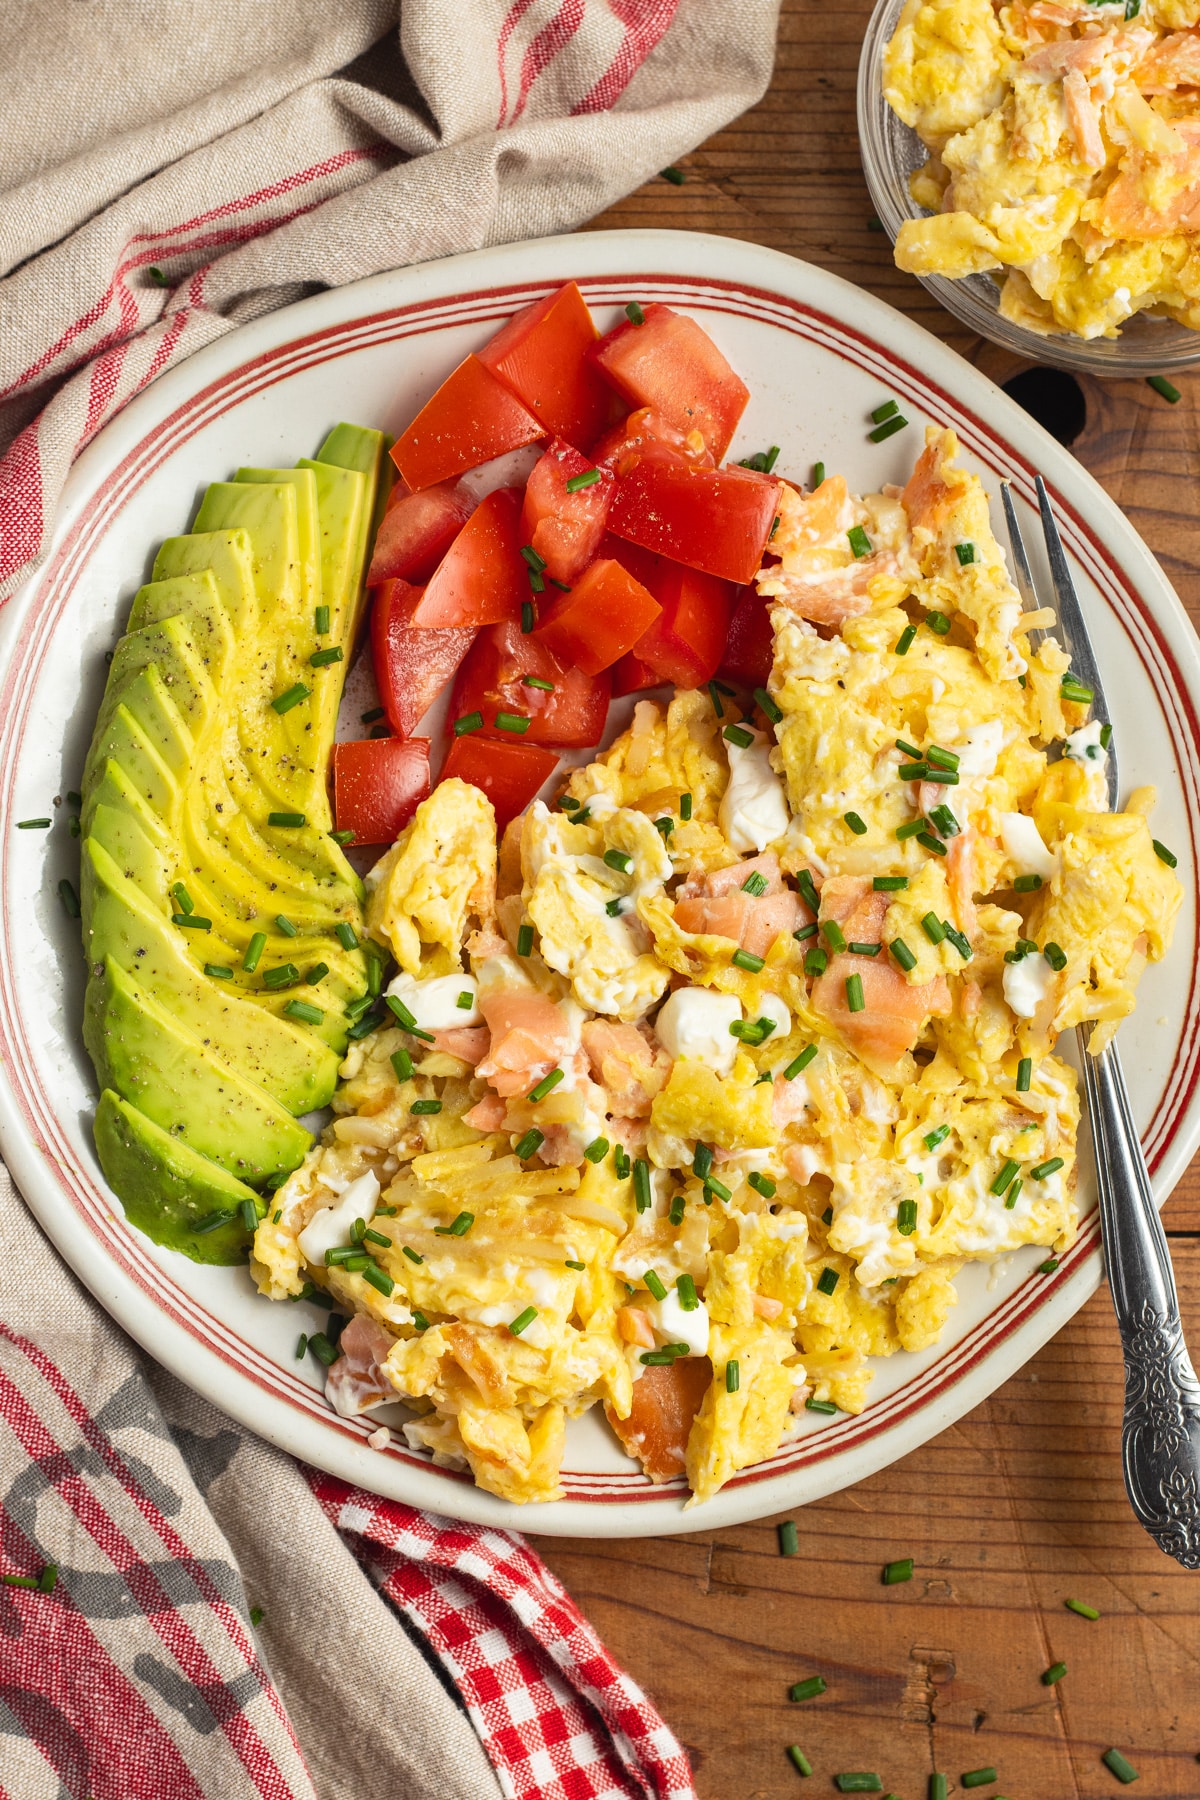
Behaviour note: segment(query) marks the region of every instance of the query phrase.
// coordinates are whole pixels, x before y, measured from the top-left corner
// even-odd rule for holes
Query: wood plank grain
[[[774,1520],[721,1532],[698,1528],[688,1537],[609,1544],[540,1539],[540,1548],[632,1673],[646,1685],[689,1746],[702,1800],[782,1800],[831,1792],[837,1770],[874,1769],[903,1800],[921,1800],[932,1768],[948,1773],[953,1794],[964,1770],[994,1764],[1009,1800],[1093,1800],[1122,1791],[1099,1757],[1110,1744],[1124,1749],[1139,1770],[1141,1800],[1196,1800],[1200,1793],[1200,1610],[1197,1580],[1163,1557],[1129,1514],[1119,1464],[1122,1365],[1109,1300],[1102,1290],[1049,1346],[977,1411],[907,1459],[853,1489],[797,1512],[799,1558],[778,1557]],[[870,5],[783,0],[775,78],[762,103],[684,159],[685,186],[654,180],[597,219],[594,227],[675,227],[768,245],[836,272],[905,312],[1002,383],[1025,364],[966,333],[913,279],[895,270],[887,241],[869,226],[872,210],[859,162],[854,103],[857,59]],[[1082,380],[1088,421],[1073,451],[1117,501],[1158,557],[1195,621],[1200,621],[1200,380],[1175,376],[1184,399],[1174,408],[1140,381]],[[1200,1350],[1200,1168],[1191,1169],[1165,1209],[1191,1338]],[[826,1676],[828,1693],[800,1707],[787,1703],[788,1684],[812,1672]],[[918,1568],[910,1585],[882,1588],[881,1564],[911,1553]],[[803,1746],[817,1773],[805,1784],[785,1759],[788,1742]],[[1091,1625],[1062,1606],[1072,1594],[1098,1606],[1104,1617]],[[1040,1672],[1061,1658],[1069,1673],[1057,1690],[1042,1686]]]

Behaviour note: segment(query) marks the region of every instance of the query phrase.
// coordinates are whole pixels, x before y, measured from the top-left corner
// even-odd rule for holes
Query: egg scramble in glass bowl
[[[652,1481],[685,1475],[695,1504],[798,1432],[806,1410],[859,1412],[868,1401],[871,1358],[935,1345],[947,1323],[959,1269],[1030,1244],[1062,1251],[1076,1235],[1077,1077],[1053,1048],[1061,1031],[1090,1019],[1097,1050],[1131,1010],[1140,969],[1166,952],[1181,891],[1147,827],[1154,791],[1140,788],[1118,814],[1106,810],[1106,737],[1051,635],[1032,651],[1027,634],[1054,624],[1050,612],[1021,614],[978,477],[958,468],[954,433],[934,429],[906,487],[857,498],[836,474],[809,493],[790,486],[758,587],[771,604],[775,659],[768,691],[735,692],[728,684],[641,702],[613,747],[570,775],[553,809],[537,801],[496,840],[492,807],[476,787],[443,781],[369,877],[368,928],[396,962],[387,1025],[350,1048],[330,1124],[256,1232],[252,1269],[262,1293],[277,1301],[322,1288],[349,1319],[327,1389],[346,1417],[399,1398],[412,1410],[405,1438],[511,1502],[557,1499],[566,1420],[597,1404]]]
[[[957,284],[985,272],[999,283],[998,319],[1020,332],[1063,334],[1082,340],[1117,339],[1125,321],[1147,313],[1138,348],[1166,367],[1188,358],[1168,320],[1194,331],[1200,317],[1200,0],[1128,0],[1098,5],[1079,0],[1018,0],[994,7],[989,0],[908,0],[889,10],[881,74],[883,102],[919,137],[928,157],[909,177],[909,194],[925,215],[894,220],[896,265],[925,279],[944,277]],[[868,165],[879,126],[868,109],[863,144]]]

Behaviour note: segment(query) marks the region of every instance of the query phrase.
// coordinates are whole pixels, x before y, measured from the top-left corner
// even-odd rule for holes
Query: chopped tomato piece
[[[601,559],[592,563],[568,593],[558,595],[543,615],[535,634],[563,666],[580,668],[585,674],[596,675],[607,669],[635,644],[659,615],[661,609],[651,593],[615,559]]]
[[[431,574],[475,508],[476,498],[459,482],[442,482],[414,494],[403,481],[396,481],[378,530],[366,584],[375,585],[394,578],[423,583]]]
[[[467,357],[435,393],[392,447],[392,458],[408,486],[415,491],[459,475],[513,449],[532,443],[547,433],[541,421],[473,355]]]
[[[500,488],[487,495],[479,504],[432,575],[411,620],[417,628],[479,627],[519,617],[522,603],[530,597],[527,565],[520,555],[519,525],[521,496],[516,488]]]
[[[548,434],[557,435],[577,445],[589,445],[611,416],[611,397],[587,355],[599,335],[577,283],[571,282],[524,309],[505,324],[479,353],[480,362],[511,389],[538,418]]]
[[[739,468],[699,469],[664,445],[647,444],[619,479],[609,514],[610,531],[696,569],[742,584],[751,580],[758,569],[777,513],[780,482],[772,477]]]
[[[669,681],[682,689],[700,686],[713,677],[724,649],[733,601],[733,587],[726,581],[660,558],[648,586],[663,611],[614,670],[614,693],[624,694]]]
[[[693,319],[657,302],[644,308],[644,323],[623,322],[602,339],[591,354],[608,380],[634,405],[655,408],[682,434],[697,430],[718,462],[725,454],[749,398],[749,391],[707,332]]]
[[[527,731],[519,736],[523,743],[584,747],[597,745],[604,731],[610,694],[610,679],[607,673],[592,678],[577,667],[564,669],[536,635],[522,633],[516,624],[501,624],[481,633],[460,668],[450,706],[451,720],[480,712],[484,720],[481,736],[510,742],[518,735],[495,725],[497,712],[531,720]]]
[[[772,668],[774,648],[768,604],[752,582],[741,589],[730,622],[725,649],[719,665],[720,670],[735,680],[751,687],[765,687]]]
[[[363,845],[391,844],[407,824],[430,791],[429,740],[394,738],[337,743],[333,752],[334,811],[338,830],[353,830],[356,842]]]
[[[605,522],[616,482],[608,467],[598,467],[561,439],[555,439],[531,472],[526,487],[520,525],[521,539],[543,559],[546,575],[569,586],[594,557],[605,531]],[[571,492],[568,483],[582,476],[599,478]]]
[[[558,764],[557,754],[539,746],[511,740],[506,742],[484,741],[472,735],[453,739],[442,772],[442,779],[457,777],[479,788],[491,802],[496,812],[497,827],[500,831],[530,803],[546,780],[552,775]]]
[[[414,629],[412,615],[422,600],[424,590],[399,579],[382,583],[375,594],[371,620],[371,643],[376,684],[391,728],[402,738],[409,738],[422,716],[454,675],[477,634],[473,627],[439,630]]]
[[[664,444],[678,451],[697,466],[711,468],[716,466],[715,460],[697,431],[686,433],[677,430],[661,413],[646,407],[633,412],[625,419],[613,425],[594,446],[592,451],[593,461],[611,466],[618,474],[624,473],[624,465],[636,460],[637,454],[647,443]]]

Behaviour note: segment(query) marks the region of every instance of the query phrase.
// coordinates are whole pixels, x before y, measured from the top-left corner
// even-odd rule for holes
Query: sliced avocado
[[[188,765],[193,745],[191,737],[155,669],[143,669],[127,687],[122,700],[102,730],[94,736],[85,766],[82,785],[85,798],[85,824],[89,796],[98,772],[110,758],[123,766],[156,809],[167,808]],[[164,775],[173,786],[164,786]]]
[[[88,980],[83,1034],[102,1086],[113,1089],[174,1137],[182,1137],[191,1147],[243,1180],[255,1183],[298,1166],[313,1141],[308,1131],[256,1084],[247,1083],[226,1066],[215,1052],[140,986],[133,977],[110,958]]]
[[[175,616],[185,619],[190,626],[194,648],[201,657],[206,672],[217,687],[221,686],[229,663],[235,652],[235,636],[211,570],[205,569],[196,573],[146,584],[135,595],[126,629],[130,634]]]
[[[151,1121],[110,1089],[103,1091],[93,1126],[97,1152],[104,1175],[122,1204],[128,1221],[157,1243],[183,1252],[194,1261],[222,1266],[244,1262],[250,1236],[239,1214],[242,1205],[249,1200],[258,1214],[262,1205],[252,1189]],[[216,1228],[200,1233],[196,1226],[225,1213],[230,1217]]]
[[[90,839],[84,842],[80,871],[85,953],[91,964],[110,956],[123,968],[136,975],[139,984],[220,1055],[245,1081],[259,1084],[284,1107],[298,1115],[326,1105],[336,1086],[338,1056],[318,1036],[303,1027],[231,992],[204,976],[193,964],[182,941],[182,934],[123,873],[103,846]]]
[[[199,532],[167,539],[160,548],[153,567],[154,583],[204,572],[211,575],[237,641],[244,651],[246,643],[257,634],[258,606],[254,580],[252,546],[249,534],[240,528],[220,531]]]
[[[359,540],[355,554],[351,587],[353,611],[347,615],[343,636],[348,649],[354,642],[361,613],[364,580],[367,568],[368,554],[384,510],[395,472],[387,453],[391,441],[382,432],[342,422],[334,427],[319,449],[316,460],[330,465],[359,471],[365,476],[367,484],[359,527]]]
[[[252,577],[260,624],[269,630],[280,614],[295,618],[299,610],[299,567],[300,555],[296,488],[290,483],[251,485],[232,482],[211,483],[205,493],[193,527],[193,534],[243,530],[249,539]]]
[[[110,759],[105,762],[100,780],[89,794],[87,816],[90,820],[102,805],[129,814],[137,823],[146,837],[162,852],[167,852],[173,840],[161,814],[151,805],[122,765]],[[163,772],[174,789],[175,785],[168,772]],[[90,835],[91,827],[89,823],[85,835]]]
[[[162,910],[168,912],[175,910],[169,891],[175,877],[170,842],[157,841],[144,831],[134,812],[122,806],[115,807],[98,801],[92,807],[86,841],[100,844],[128,879],[136,885]]]
[[[117,705],[126,701],[127,692],[141,672],[154,669],[188,730],[193,744],[201,738],[215,714],[217,693],[206,672],[202,653],[197,651],[190,622],[177,615],[126,634],[116,645],[105,692],[97,718],[96,732],[101,734]]]
[[[309,613],[310,626],[312,610],[324,599],[321,589],[321,551],[317,484],[311,472],[299,467],[275,470],[244,467],[237,471],[235,482],[242,485],[291,486],[295,489],[298,554],[297,575],[300,603]]]
[[[297,466],[313,473],[317,488],[321,560],[322,600],[330,609],[330,629],[326,642],[343,645],[347,653],[343,669],[348,665],[351,646],[346,640],[346,623],[354,611],[357,595],[362,520],[366,505],[368,479],[361,471],[303,458]]]

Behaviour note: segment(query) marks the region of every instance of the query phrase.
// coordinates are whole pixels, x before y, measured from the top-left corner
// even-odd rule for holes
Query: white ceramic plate
[[[1200,1007],[1196,1005],[1195,877],[1200,814],[1199,730],[1190,695],[1200,693],[1200,655],[1181,604],[1124,517],[1078,464],[984,377],[904,317],[836,278],[769,250],[699,235],[629,232],[574,236],[496,249],[375,278],[268,316],[200,352],[137,399],[89,446],[71,474],[52,550],[43,570],[0,615],[0,1148],[45,1230],[94,1294],[147,1350],[236,1419],[316,1465],[377,1492],[449,1515],[557,1534],[646,1535],[734,1523],[807,1502],[865,1477],[938,1433],[1009,1377],[1087,1299],[1099,1277],[1098,1230],[1087,1171],[1080,1186],[1086,1217],[1078,1244],[1050,1277],[1036,1273],[1041,1252],[1023,1251],[995,1270],[968,1269],[944,1343],[879,1363],[868,1409],[858,1418],[803,1415],[800,1435],[767,1464],[743,1472],[704,1508],[685,1512],[681,1487],[652,1488],[592,1413],[569,1429],[562,1503],[522,1511],[399,1445],[377,1454],[364,1443],[373,1421],[340,1421],[326,1408],[314,1363],[293,1361],[295,1338],[324,1315],[259,1299],[245,1270],[200,1268],[132,1231],[100,1175],[91,1139],[94,1079],[79,1036],[83,978],[78,933],[55,893],[61,876],[79,877],[62,807],[51,835],[14,830],[77,784],[105,675],[104,659],[161,538],[186,529],[203,486],[244,464],[273,466],[312,452],[339,417],[399,430],[455,363],[515,310],[565,278],[578,279],[603,328],[629,298],[659,299],[697,314],[752,389],[734,454],[781,444],[780,470],[804,475],[818,458],[863,491],[906,477],[928,421],[953,425],[992,490],[1007,475],[1023,501],[1029,542],[1041,541],[1029,506],[1035,470],[1047,478],[1108,683],[1124,782],[1160,784],[1155,832],[1177,851],[1186,900],[1170,960],[1148,972],[1120,1042],[1158,1196],[1168,1193],[1200,1142]],[[867,441],[870,409],[894,395],[913,426],[877,447]]]

